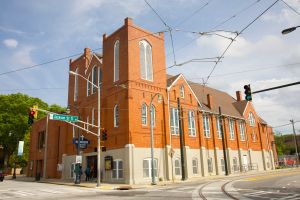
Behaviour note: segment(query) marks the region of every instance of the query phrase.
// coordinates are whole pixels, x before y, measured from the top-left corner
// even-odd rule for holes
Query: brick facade
[[[106,152],[101,152],[101,173],[102,181],[109,182],[139,183],[150,181],[147,165],[150,154],[150,102],[152,98],[155,111],[154,142],[157,176],[165,180],[170,180],[174,177],[178,178],[180,173],[176,159],[180,158],[180,143],[179,134],[172,133],[172,108],[177,108],[177,97],[181,105],[179,115],[182,120],[182,124],[186,170],[187,177],[202,176],[221,174],[223,170],[221,162],[223,155],[222,139],[218,135],[217,121],[219,106],[222,110],[222,122],[225,141],[225,148],[228,155],[230,172],[256,169],[261,170],[274,169],[274,136],[271,128],[259,117],[251,103],[241,99],[240,92],[237,92],[236,99],[223,92],[187,81],[182,74],[175,76],[166,75],[164,40],[164,33],[154,34],[133,24],[132,19],[126,18],[123,26],[110,35],[103,34],[103,54],[99,55],[86,48],[81,56],[74,60],[70,60],[70,71],[76,72],[97,85],[101,81],[101,128],[107,130],[108,136],[107,141],[102,141],[101,146],[106,146]],[[47,149],[46,178],[72,178],[71,167],[75,160],[76,149],[71,140],[78,135],[71,125],[61,122],[50,120],[48,126]],[[81,120],[90,124],[97,125],[97,106],[98,102],[97,90],[93,91],[93,85],[88,86],[87,81],[80,77],[69,74],[68,104],[70,105],[72,115],[80,115]],[[39,133],[46,130],[46,119],[41,119],[33,124],[31,139],[29,162],[32,167],[28,171],[28,176],[34,176],[38,173],[42,173],[44,168],[45,148],[37,148]],[[146,80],[141,78],[141,62],[149,57],[141,57],[140,41],[144,41],[150,45],[152,55],[151,60],[153,71],[153,80]],[[97,145],[97,137],[81,130],[80,134],[90,141],[87,149],[82,149],[80,153],[83,157],[83,169],[88,165],[95,165],[94,159],[96,155]],[[104,156],[112,156],[118,166],[115,172],[104,170]],[[115,81],[114,70],[116,65],[115,54],[115,45],[117,41],[119,46],[119,78]],[[209,123],[209,136],[205,137],[203,116],[207,116]],[[142,114],[143,104],[148,108],[145,116],[146,123],[142,124]],[[116,105],[118,109],[119,123],[115,126],[114,115]],[[80,125],[93,132],[97,134],[97,128],[90,125]],[[254,124],[249,123],[249,113],[253,114]],[[192,124],[190,115],[193,115],[194,125]],[[74,94],[78,86],[78,96]],[[244,136],[240,133],[244,128]],[[171,157],[170,151],[175,152]],[[97,73],[93,78],[93,73]]]

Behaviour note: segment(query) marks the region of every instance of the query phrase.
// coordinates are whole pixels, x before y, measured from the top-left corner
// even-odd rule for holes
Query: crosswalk
[[[149,188],[142,188],[137,190],[142,191],[152,192],[157,191],[164,192],[175,193],[185,193],[192,194],[193,192],[196,188],[196,186],[185,186],[175,187],[171,187],[165,186],[165,187]]]
[[[97,191],[90,190],[78,189],[74,190],[74,188],[61,188],[59,189],[54,190],[52,189],[36,189],[33,191],[27,190],[7,189],[0,189],[0,200],[13,199],[23,199],[27,197],[27,198],[34,199],[41,199],[44,197],[48,197],[50,196],[57,197],[72,194],[79,194],[92,193]]]
[[[273,191],[255,190],[243,190],[243,196],[245,197],[257,199],[262,199],[279,200],[300,200],[300,194],[291,193],[281,192]]]

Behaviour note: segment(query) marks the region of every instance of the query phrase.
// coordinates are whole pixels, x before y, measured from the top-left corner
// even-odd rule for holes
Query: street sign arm
[[[82,127],[70,122],[66,121],[65,122],[74,126],[78,128],[87,132],[96,136],[99,136],[97,134],[93,132],[83,128]]]

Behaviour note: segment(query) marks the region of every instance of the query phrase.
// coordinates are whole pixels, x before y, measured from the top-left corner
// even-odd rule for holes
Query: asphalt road
[[[300,200],[300,171],[296,172],[288,172],[270,175],[252,177],[244,179],[240,181],[235,182],[231,185],[238,191],[242,197],[246,198],[259,200],[268,199],[279,199]]]
[[[195,182],[186,182],[179,184],[163,186],[157,186],[130,190],[126,191],[112,190],[100,190],[96,188],[89,188],[42,183],[32,182],[26,182],[10,180],[6,180],[0,183],[0,200],[13,200],[17,199],[32,200],[37,199],[50,200],[55,199],[88,200],[99,199],[103,200],[120,199],[153,200],[151,199],[160,200],[183,200],[187,199],[191,200],[212,199],[217,200],[234,199],[271,199],[300,200],[300,170],[296,171],[278,172],[259,175],[258,174],[235,176],[199,180]]]

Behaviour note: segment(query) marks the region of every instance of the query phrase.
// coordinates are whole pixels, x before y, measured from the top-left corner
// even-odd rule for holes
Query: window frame
[[[235,138],[234,122],[234,120],[230,118],[228,119],[229,123],[229,138],[230,140],[234,140]]]
[[[120,42],[121,41],[117,40],[116,41],[114,44],[114,82],[119,81],[119,77],[120,63]],[[117,55],[116,53],[117,51]]]
[[[185,94],[184,85],[182,85],[184,84],[180,85],[180,98],[184,99],[185,98]]]
[[[207,159],[208,169],[208,173],[213,173],[213,162],[211,157],[210,157],[208,158]]]
[[[174,161],[174,172],[175,176],[180,176],[182,174],[181,167],[181,160],[179,158],[175,158]],[[176,162],[178,162],[178,166],[176,166]],[[179,169],[179,174],[177,174],[177,173]]]
[[[92,87],[91,95],[92,93],[92,95],[96,93],[97,89],[96,85],[97,87],[97,75],[98,77],[97,67],[95,64],[92,69],[92,84],[93,82]]]
[[[143,178],[152,178],[152,173],[151,175],[152,171],[151,158],[147,158],[143,159]],[[154,158],[154,177],[157,178],[158,176],[158,159],[156,158]],[[144,168],[144,164],[145,160],[147,162],[148,168]],[[148,170],[147,174],[148,173],[149,176],[145,176],[145,172],[147,171],[144,170]]]
[[[254,116],[252,112],[249,112],[248,117],[249,122],[250,126],[254,127],[255,125],[255,120]]]
[[[77,76],[78,72],[78,66],[75,71],[76,75],[75,73],[74,82],[74,101],[75,103],[78,99],[78,95],[79,97],[78,92],[79,92],[78,89],[78,74]]]
[[[193,158],[192,161],[192,170],[194,175],[198,174],[199,173],[198,170],[198,159],[197,158]],[[197,165],[194,165],[195,164]]]
[[[117,180],[124,179],[124,163],[122,159],[115,159],[114,161],[113,159],[113,164],[111,172],[111,175],[112,179]],[[120,163],[119,165],[120,161],[122,164],[122,168],[120,169],[119,167]],[[116,177],[114,177],[114,171],[116,171]],[[120,171],[122,171],[121,175],[123,176],[121,178],[120,176]]]
[[[222,139],[222,129],[221,131],[222,125],[221,127],[222,120],[221,122],[222,118],[218,116],[216,116],[216,130],[218,139]]]
[[[145,104],[147,103],[143,103],[141,109],[141,118],[142,126],[147,126],[148,122],[147,124],[148,120],[147,117],[148,111],[147,107],[149,107]]]
[[[88,82],[87,80],[87,96],[90,96],[91,94],[91,86],[90,82],[89,83],[90,80],[90,76],[92,74],[89,74],[87,79],[89,80]]]
[[[240,135],[240,139],[241,141],[245,141],[245,123],[243,121],[239,121],[239,127]]]
[[[154,105],[152,103],[151,107],[152,106],[150,109],[150,118],[151,120],[151,116],[152,118],[153,116],[152,127],[155,127],[156,123],[156,109]],[[152,112],[152,116],[151,115]]]
[[[195,116],[195,112],[193,110],[189,110],[188,113],[188,128],[189,136],[194,137],[196,137],[196,127]]]
[[[205,138],[209,138],[211,137],[210,130],[210,122],[209,118],[210,118],[208,114],[202,114],[203,122],[203,126],[204,136]]]
[[[179,113],[177,108],[170,108],[171,112],[170,110],[170,130],[172,135],[179,135],[179,117],[178,115]]]
[[[140,72],[141,79],[149,81],[153,81],[153,60],[152,51],[152,47],[149,42],[148,42],[145,40],[141,40],[139,43],[139,47],[140,53],[139,51],[140,57]],[[148,47],[150,50],[150,55],[148,59],[147,53]],[[142,47],[143,49],[143,58],[142,55]],[[142,69],[144,66],[144,70],[143,72]],[[151,73],[149,77],[149,72]],[[148,60],[149,59],[151,60]],[[148,69],[149,68],[151,69]],[[144,75],[143,73],[144,72]]]
[[[119,108],[118,104],[115,104],[114,109],[114,126],[115,128],[119,127]]]

